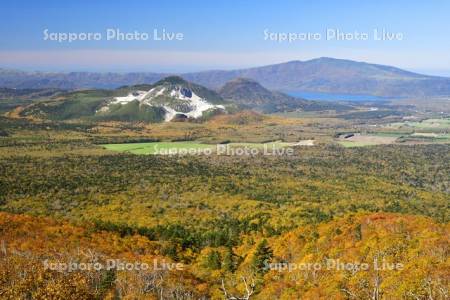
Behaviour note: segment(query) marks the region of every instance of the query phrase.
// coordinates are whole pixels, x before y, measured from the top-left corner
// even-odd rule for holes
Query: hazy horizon
[[[282,3],[263,3],[253,0],[240,3],[238,8],[225,1],[211,3],[207,1],[159,3],[152,3],[141,1],[116,2],[100,1],[79,1],[68,4],[50,0],[37,3],[20,0],[4,4],[0,13],[0,66],[11,69],[49,71],[142,72],[189,72],[214,69],[236,69],[266,65],[293,60],[306,60],[318,57],[333,57],[393,66],[424,74],[443,76],[450,76],[450,60],[446,59],[450,41],[444,37],[450,26],[447,16],[450,9],[450,3],[411,3],[407,1],[364,3],[356,1],[311,3],[300,1],[286,1]],[[61,40],[61,34],[73,34],[76,40]],[[298,39],[289,41],[281,39],[281,35],[292,35]]]
[[[283,61],[264,64],[260,64],[239,66],[207,67],[208,66],[199,67],[191,66],[193,67],[175,68],[175,69],[164,66],[153,66],[130,69],[117,68],[111,67],[86,69],[75,66],[71,69],[70,67],[61,69],[59,68],[39,68],[15,66],[8,66],[0,65],[0,69],[28,72],[57,73],[83,72],[96,73],[117,73],[121,74],[132,73],[162,73],[173,74],[194,73],[206,71],[226,71],[261,67],[270,65],[281,64],[296,61],[304,61],[302,62],[322,58],[324,57],[315,57],[308,59],[294,59]],[[429,76],[450,77],[450,70],[444,70],[412,69],[404,68],[393,65],[384,64],[376,62],[371,62],[359,60],[354,60],[345,58],[327,57],[328,58],[347,60],[395,67],[411,72]]]

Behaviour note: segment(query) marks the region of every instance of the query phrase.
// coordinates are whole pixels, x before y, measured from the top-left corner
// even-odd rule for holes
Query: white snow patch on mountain
[[[165,121],[168,122],[172,120],[178,112],[177,112],[173,109],[167,106],[164,106],[164,108],[166,111],[165,117]]]
[[[153,90],[151,90],[147,92],[143,91],[138,91],[131,93],[128,95],[124,97],[115,97],[114,100],[109,104],[125,104],[135,100],[141,101],[146,95],[152,91]]]
[[[204,112],[214,108],[225,109],[224,105],[215,105],[200,97],[190,90],[180,87],[173,88],[169,93],[166,93],[166,87],[157,87],[147,91],[136,91],[124,97],[116,97],[105,106],[96,111],[99,112],[107,112],[110,105],[119,104],[126,104],[135,100],[139,101],[141,105],[157,106],[161,106],[166,110],[165,119],[166,122],[170,121],[178,114],[182,114],[192,118],[196,118],[201,117]],[[155,104],[153,101],[157,97],[166,95],[179,100],[186,101],[187,106],[192,109],[188,112],[183,112],[177,111],[168,105]]]

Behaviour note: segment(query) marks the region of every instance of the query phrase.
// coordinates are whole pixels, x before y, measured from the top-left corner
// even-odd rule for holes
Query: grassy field
[[[419,133],[411,134],[381,134],[375,133],[370,135],[363,135],[355,136],[351,138],[343,140],[338,141],[339,144],[345,147],[359,147],[379,145],[392,144],[407,144],[430,143],[450,143],[450,134]]]
[[[366,142],[362,142],[346,141],[339,141],[338,143],[343,146],[347,148],[356,147],[361,147],[377,145],[378,144]]]
[[[373,135],[383,137],[396,137],[396,138],[400,137],[411,134],[407,132],[374,132],[370,134]]]
[[[446,129],[450,129],[450,118],[444,118],[440,119],[434,118],[432,119],[428,119],[418,122],[413,121],[409,121],[394,123],[391,124],[392,127],[400,128],[403,127],[409,127],[421,129],[427,129],[432,130],[434,129],[439,130]]]
[[[369,146],[395,143],[395,142],[397,138],[398,137],[390,135],[385,136],[371,135],[355,135],[355,136],[339,142],[342,146],[347,147],[356,147]]]
[[[336,140],[339,144],[345,147],[358,147],[388,144],[406,144],[429,143],[449,143],[450,141],[448,130],[450,130],[450,118],[432,118],[419,121],[408,121],[393,123],[390,124],[381,131],[358,135],[345,139]]]
[[[109,150],[121,152],[126,152],[136,154],[155,154],[160,151],[177,150],[186,150],[193,149],[197,150],[212,149],[214,145],[203,144],[195,142],[184,141],[182,142],[162,142],[140,143],[133,143],[111,144],[107,144],[102,146]]]
[[[290,143],[278,141],[266,143],[232,143],[219,145],[213,144],[206,144],[193,141],[183,141],[181,142],[160,142],[138,143],[106,144],[102,146],[108,150],[120,152],[125,152],[135,154],[161,154],[165,155],[170,154],[187,154],[192,153],[199,154],[208,152],[213,153],[217,151],[218,147],[223,147],[227,146],[232,149],[240,148],[255,149],[261,150],[265,147],[271,149],[278,149],[284,147],[292,146],[296,143]]]

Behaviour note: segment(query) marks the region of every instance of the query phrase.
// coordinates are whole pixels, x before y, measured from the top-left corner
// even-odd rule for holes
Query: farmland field
[[[403,144],[432,143],[450,143],[450,136],[448,132],[450,131],[450,118],[431,118],[420,121],[408,121],[392,123],[381,128],[381,131],[377,130],[369,133],[358,133],[353,136],[343,139],[338,139],[337,143],[345,147],[358,147],[378,145],[389,144]]]
[[[210,149],[214,145],[203,144],[195,142],[186,141],[184,142],[162,142],[140,143],[133,143],[111,144],[107,144],[102,146],[109,150],[121,152],[126,152],[136,154],[156,154],[160,149],[161,151],[174,149],[178,150],[187,149]]]
[[[138,143],[106,144],[102,146],[108,150],[120,152],[125,152],[135,154],[161,154],[165,155],[178,153],[182,154],[197,153],[195,154],[207,153],[207,151],[213,152],[217,152],[220,147],[238,148],[255,149],[264,149],[262,148],[277,149],[295,145],[295,143],[289,143],[278,141],[266,143],[241,143],[215,144],[206,144],[193,141],[184,141],[180,142],[160,142]]]
[[[388,136],[366,135],[356,135],[341,142],[339,142],[342,146],[347,147],[356,147],[369,146],[395,143],[397,137],[393,136]]]
[[[409,121],[393,123],[390,125],[393,127],[399,128],[404,127],[408,127],[422,129],[433,129],[435,130],[450,129],[450,118],[442,118],[440,119],[434,118],[432,119],[428,119],[420,121]]]

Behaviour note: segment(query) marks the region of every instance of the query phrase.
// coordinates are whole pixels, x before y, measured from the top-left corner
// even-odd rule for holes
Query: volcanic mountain
[[[195,119],[226,110],[224,101],[217,93],[196,84],[188,82],[177,76],[170,76],[150,85],[125,86],[114,90],[90,90],[71,92],[50,100],[36,103],[26,107],[21,111],[21,115],[61,120],[83,118],[99,120],[138,121],[158,122],[165,121],[171,121],[175,119]]]
[[[195,84],[190,83],[177,76],[173,76],[162,79],[153,85],[149,90],[141,89],[138,86],[127,95],[122,97],[116,97],[108,101],[96,112],[100,114],[107,114],[130,104],[160,108],[164,110],[164,121],[170,121],[176,117],[191,118],[199,118],[206,112],[211,112],[215,110],[225,110],[224,103],[221,97],[215,92]]]
[[[395,67],[341,59],[327,58],[319,58],[306,61],[294,61],[278,64],[246,69],[223,71],[207,71],[182,75],[186,79],[211,88],[218,88],[228,81],[238,77],[243,77],[255,80],[268,89],[287,91],[301,91],[352,94],[362,94],[393,97],[415,97],[445,95],[450,96],[450,78],[424,75],[403,70]]]
[[[254,80],[246,78],[236,78],[226,83],[223,87],[219,89],[219,94],[226,100],[237,104],[244,108],[268,113],[271,112],[275,112],[297,110],[315,110],[336,109],[338,104],[313,101],[292,97],[280,92],[268,90]]]

